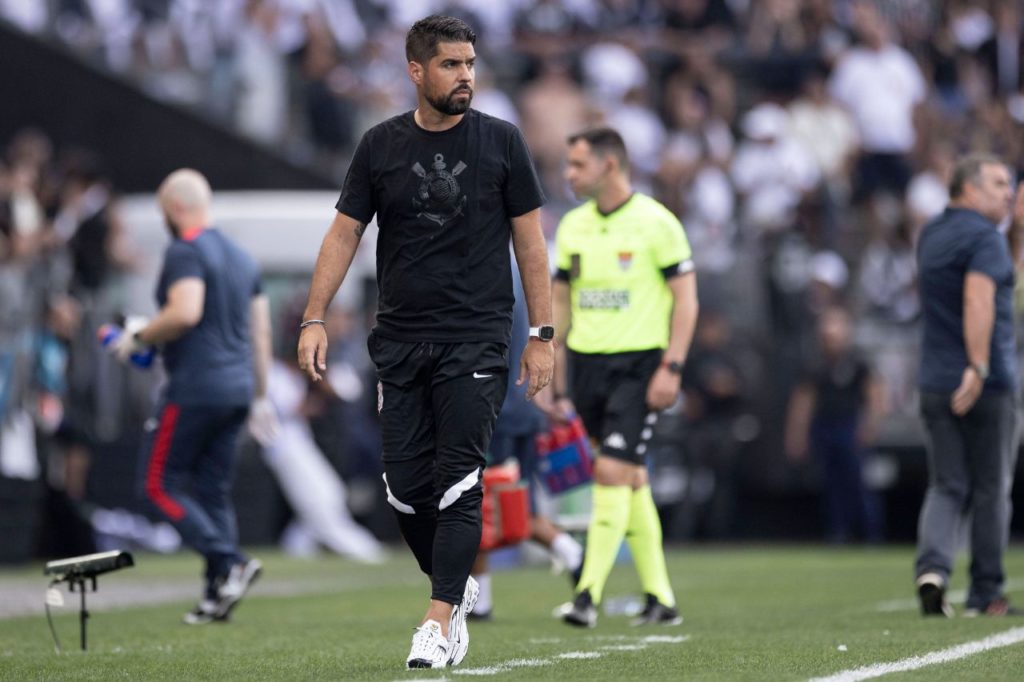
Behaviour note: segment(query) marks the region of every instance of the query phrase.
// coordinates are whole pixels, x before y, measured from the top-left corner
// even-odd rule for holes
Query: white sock
[[[472,576],[478,583],[479,587],[479,591],[476,603],[473,612],[479,614],[485,614],[491,611],[493,607],[491,585],[491,577],[489,573],[483,573]]]
[[[583,547],[571,536],[565,532],[561,532],[552,540],[551,550],[561,563],[564,564],[569,571],[574,571],[582,564],[583,558]]]

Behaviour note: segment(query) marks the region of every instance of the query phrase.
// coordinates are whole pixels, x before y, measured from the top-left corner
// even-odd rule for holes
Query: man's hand
[[[539,391],[534,401],[537,407],[551,420],[560,423],[566,423],[575,413],[575,408],[571,400],[563,396],[555,398],[554,393],[552,388],[553,384],[549,384],[547,387]]]
[[[255,400],[250,408],[247,425],[250,433],[261,446],[268,447],[276,440],[280,430],[280,424],[276,410],[268,398],[262,397]]]
[[[515,385],[522,385],[528,376],[529,382],[526,395],[526,400],[531,400],[537,393],[551,382],[554,366],[554,343],[532,338],[527,341],[520,364],[520,373]]]
[[[328,345],[326,331],[322,324],[312,324],[301,330],[297,352],[298,363],[299,367],[311,380],[319,382],[323,378],[319,372],[326,372],[326,356]]]
[[[976,370],[971,367],[967,367],[964,371],[960,385],[952,395],[951,400],[951,408],[953,413],[957,416],[963,416],[969,412],[974,405],[981,394],[984,386],[984,382],[978,374]]]
[[[649,408],[655,411],[660,411],[672,406],[677,399],[680,391],[680,376],[664,366],[659,366],[649,383],[646,394],[646,401]]]
[[[136,339],[136,333],[147,326],[148,320],[143,317],[132,316],[127,318],[121,334],[118,338],[112,345],[112,350],[114,354],[120,362],[125,363],[129,362],[132,354],[142,352],[146,350],[146,346]]]

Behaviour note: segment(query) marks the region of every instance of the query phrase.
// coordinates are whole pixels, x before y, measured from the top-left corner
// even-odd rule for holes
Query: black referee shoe
[[[953,617],[955,612],[945,599],[946,585],[945,580],[939,573],[927,572],[918,577],[916,582],[922,615],[926,616]]]
[[[635,626],[654,625],[678,625],[682,623],[683,619],[680,615],[675,607],[670,607],[660,603],[654,595],[646,593],[646,606],[639,616],[632,621],[631,625]]]
[[[597,610],[592,600],[589,590],[584,590],[577,595],[569,609],[563,613],[562,619],[565,623],[579,627],[595,627],[597,619]]]

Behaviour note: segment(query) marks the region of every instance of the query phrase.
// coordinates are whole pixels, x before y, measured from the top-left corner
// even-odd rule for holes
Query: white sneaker
[[[217,619],[226,619],[238,603],[245,595],[251,586],[259,577],[262,571],[262,563],[257,559],[251,559],[245,562],[237,564],[232,567],[227,577],[217,590]]]
[[[472,612],[476,604],[479,593],[479,584],[471,575],[467,580],[462,601],[459,605],[454,606],[449,624],[449,639],[451,643],[451,653],[448,661],[449,665],[455,666],[460,664],[468,651],[469,641],[469,636],[467,624],[467,615]]]
[[[407,661],[407,669],[428,668],[444,668],[448,662],[448,653],[449,645],[447,640],[442,636],[440,624],[434,620],[428,620],[417,628],[412,640],[412,646]]]

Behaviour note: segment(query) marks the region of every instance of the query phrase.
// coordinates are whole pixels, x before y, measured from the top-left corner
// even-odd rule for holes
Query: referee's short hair
[[[468,24],[462,20],[454,17],[438,15],[431,15],[416,22],[409,30],[406,37],[406,53],[407,61],[420,63],[425,66],[437,52],[437,45],[441,42],[466,43],[475,44],[477,35]]]
[[[965,184],[969,182],[977,184],[980,179],[982,167],[988,165],[1000,165],[1005,166],[1003,160],[993,154],[987,153],[972,153],[958,159],[955,164],[950,181],[949,194],[951,199],[956,199],[962,196]]]
[[[625,143],[619,132],[609,127],[595,127],[578,132],[568,137],[568,144],[572,145],[581,140],[587,142],[595,154],[600,155],[612,154],[618,159],[620,167],[624,171],[629,169],[629,161]]]

